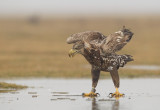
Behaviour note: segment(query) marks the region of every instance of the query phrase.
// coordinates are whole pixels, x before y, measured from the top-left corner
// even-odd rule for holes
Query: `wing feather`
[[[104,35],[99,32],[93,31],[85,31],[87,32],[82,32],[74,34],[73,34],[68,38],[67,39],[67,43],[70,44],[75,43],[79,41],[82,41],[83,43],[86,42],[90,44],[91,42],[93,44],[97,42],[98,43],[102,41],[102,40],[106,38]]]
[[[100,47],[102,51],[102,53],[107,54],[113,53],[118,51],[120,50],[131,40],[133,33],[127,29],[126,29],[123,31],[124,30],[116,32],[115,33],[110,35],[104,40],[103,41],[103,42]]]
[[[96,49],[100,49],[101,56],[102,55],[107,55],[113,53],[114,53],[120,50],[129,42],[132,37],[133,33],[129,30],[124,28],[120,31],[114,33],[108,36],[107,37],[100,33],[101,32],[91,31],[82,32],[74,34],[73,34],[69,37],[67,39],[67,43],[70,44],[78,42],[82,42],[84,44],[84,48],[89,49],[87,50]]]

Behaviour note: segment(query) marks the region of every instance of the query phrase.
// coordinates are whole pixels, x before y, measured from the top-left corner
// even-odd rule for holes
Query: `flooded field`
[[[5,80],[1,79],[0,81],[4,81],[9,83],[13,83],[30,86],[29,87],[29,88],[23,90],[17,91],[13,91],[2,93],[0,93],[0,109],[3,110],[152,110],[150,109],[159,110],[160,108],[160,88],[159,83],[160,85],[160,79],[121,79],[121,83],[120,92],[125,94],[125,97],[121,98],[118,100],[111,98],[108,97],[108,94],[115,91],[112,81],[113,80],[107,79],[100,79],[98,84],[97,91],[100,95],[99,97],[93,98],[82,97],[81,94],[84,92],[89,92],[91,88],[91,79],[27,79],[9,80]]]

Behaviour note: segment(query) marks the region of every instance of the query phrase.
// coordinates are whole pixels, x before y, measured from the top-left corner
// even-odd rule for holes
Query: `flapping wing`
[[[75,43],[79,41],[83,42],[84,44],[85,42],[90,44],[99,43],[104,39],[106,38],[104,35],[99,32],[91,31],[85,31],[87,32],[82,32],[74,34],[73,34],[68,38],[67,39],[67,43],[70,44]]]
[[[104,40],[103,41],[103,42],[100,47],[101,47],[102,53],[107,54],[113,53],[118,51],[120,50],[131,40],[133,33],[127,29],[123,29],[123,30],[116,32],[115,33],[110,35]]]

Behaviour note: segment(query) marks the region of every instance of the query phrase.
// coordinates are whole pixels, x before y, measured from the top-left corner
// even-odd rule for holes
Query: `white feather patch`
[[[122,39],[122,37],[120,36],[116,37],[119,39]]]
[[[108,68],[109,71],[113,70],[113,68],[114,67],[110,66]]]
[[[115,41],[120,42],[120,39],[118,39]]]

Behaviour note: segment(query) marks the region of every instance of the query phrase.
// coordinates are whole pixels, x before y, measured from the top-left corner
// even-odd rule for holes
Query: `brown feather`
[[[122,49],[131,39],[133,34],[130,30],[123,28],[123,29],[110,35],[107,37],[100,33],[101,32],[89,31],[83,32],[74,34],[70,36],[67,40],[68,45],[69,44],[74,43],[73,48],[74,49],[79,53],[83,55],[86,59],[92,66],[92,71],[91,69],[92,77],[92,85],[93,87],[92,92],[95,92],[95,89],[94,89],[97,85],[99,77],[100,71],[103,71],[110,72],[112,78],[114,83],[115,87],[119,88],[119,78],[118,71],[119,67],[123,67],[127,62],[133,61],[132,56],[128,55],[119,55],[114,52],[116,52]]]

